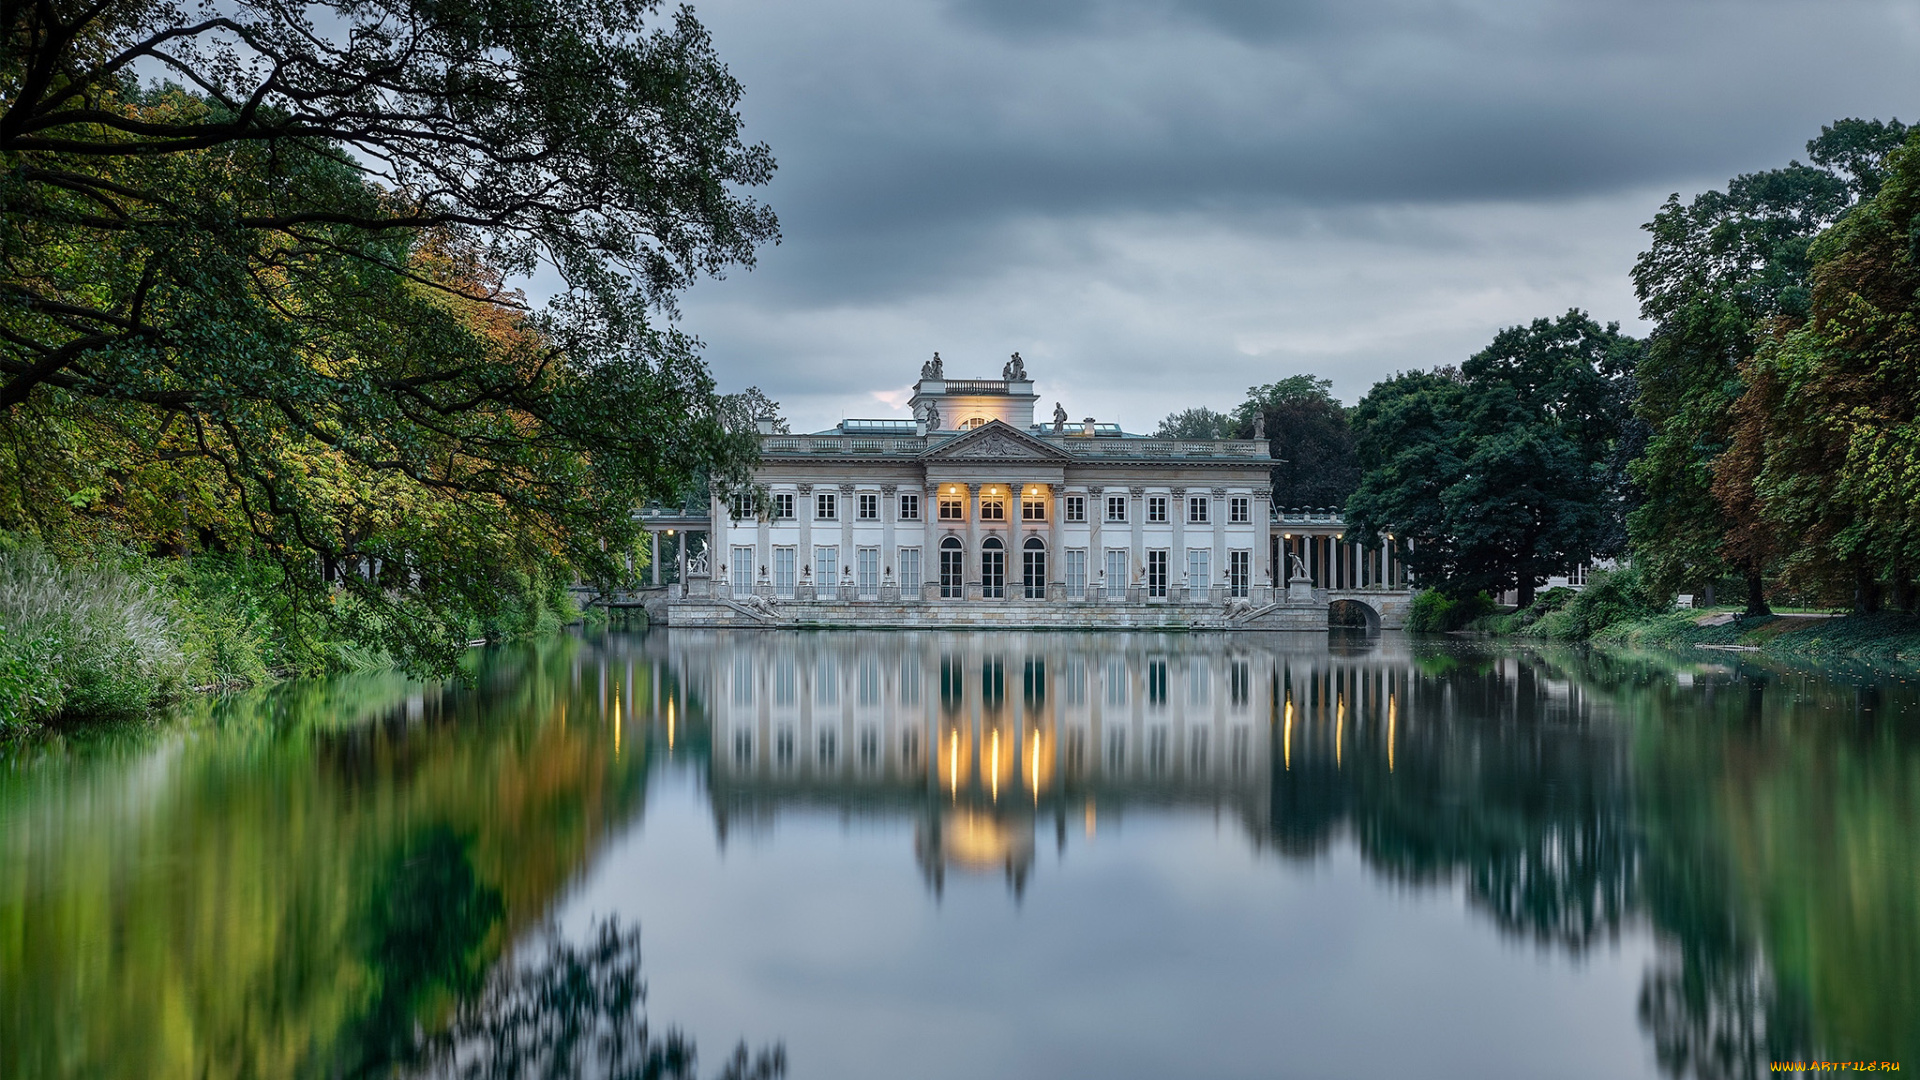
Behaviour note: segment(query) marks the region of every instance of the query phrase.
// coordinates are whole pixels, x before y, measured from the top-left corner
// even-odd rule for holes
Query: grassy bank
[[[0,533],[0,738],[46,725],[139,719],[182,695],[258,684],[280,678],[386,667],[392,660],[365,639],[366,622],[339,602],[330,610],[301,609],[290,603],[280,567],[266,560],[214,554],[162,559],[111,547],[59,552]],[[555,632],[583,617],[565,588],[558,584],[516,579],[504,582],[498,613],[465,629],[470,638],[505,640]]]
[[[1895,613],[1864,615],[1778,614],[1764,617],[1745,617],[1739,608],[1674,610],[1645,595],[1638,575],[1631,569],[1594,576],[1585,590],[1552,589],[1539,595],[1529,608],[1482,615],[1465,624],[1469,630],[1496,636],[1640,647],[1687,648],[1701,645],[1750,649],[1781,655],[1858,657],[1871,660],[1920,661],[1920,617]]]

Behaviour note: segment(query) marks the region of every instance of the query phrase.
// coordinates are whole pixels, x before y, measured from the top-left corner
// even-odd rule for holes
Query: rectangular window
[[[920,519],[920,496],[916,494],[901,494],[899,498],[899,518],[903,521],[916,521]]]
[[[824,492],[816,494],[816,520],[833,520],[837,518],[837,496],[833,493]]]
[[[1163,523],[1168,521],[1168,498],[1164,496],[1150,496],[1148,500],[1147,521],[1151,523]]]
[[[858,496],[859,504],[858,515],[860,520],[878,520],[880,516],[879,509],[879,496],[875,494],[861,494]]]
[[[754,563],[755,549],[751,546],[735,546],[730,549],[729,562],[729,573],[733,594],[736,598],[751,595],[754,579]]]
[[[965,521],[965,500],[963,496],[956,494],[941,493],[938,500],[938,516],[941,521]]]
[[[1129,552],[1124,549],[1108,549],[1105,554],[1104,586],[1106,599],[1116,601],[1125,599],[1130,579],[1129,567],[1130,563]]]
[[[1065,497],[1065,521],[1070,522],[1086,522],[1086,496],[1070,495]]]
[[[917,547],[906,547],[898,550],[899,568],[899,581],[902,598],[919,599],[922,581],[921,549]]]
[[[817,598],[830,599],[835,597],[835,588],[838,581],[839,570],[837,546],[819,546],[814,549],[813,567]]]
[[[998,496],[990,497],[983,496],[979,502],[979,516],[981,521],[998,521],[1005,520],[1006,512],[1004,499]]]
[[[1250,572],[1251,552],[1247,550],[1235,550],[1229,552],[1229,588],[1231,597],[1248,597],[1251,578]]]
[[[1106,501],[1106,522],[1125,522],[1127,518],[1127,498],[1123,496],[1109,496]]]
[[[1190,496],[1187,501],[1187,521],[1191,524],[1204,524],[1209,522],[1209,507],[1210,499],[1206,496]]]
[[[755,510],[754,494],[750,491],[736,494],[729,498],[730,516],[733,521],[738,522],[749,520],[754,516]]]
[[[1155,549],[1147,551],[1146,568],[1146,578],[1147,596],[1151,598],[1165,598],[1168,594],[1168,552],[1164,549]]]
[[[865,547],[856,549],[856,573],[859,596],[866,599],[875,599],[879,597],[880,576],[878,548]]]
[[[1230,501],[1230,523],[1237,524],[1249,523],[1251,519],[1251,499],[1247,497],[1233,497]]]
[[[778,597],[790,599],[794,597],[796,584],[796,548],[789,546],[773,548],[773,581],[775,593]]]
[[[1021,498],[1021,515],[1023,521],[1034,522],[1041,522],[1047,520],[1046,509],[1046,503],[1043,497],[1029,496]]]
[[[1211,585],[1211,553],[1209,549],[1188,549],[1187,577],[1190,597],[1197,598],[1206,596]]]
[[[1076,600],[1084,599],[1086,594],[1087,572],[1087,551],[1083,549],[1067,549],[1065,553],[1065,582],[1068,598]]]
[[[778,520],[792,520],[795,516],[795,496],[791,493],[774,493],[773,498],[774,518]]]

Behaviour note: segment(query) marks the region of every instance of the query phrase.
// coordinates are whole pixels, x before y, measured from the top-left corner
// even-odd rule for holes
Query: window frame
[[[815,520],[838,520],[837,513],[837,492],[815,492],[816,507]]]
[[[1147,501],[1146,522],[1150,524],[1169,522],[1169,497],[1165,495],[1149,495]]]
[[[880,519],[880,497],[878,493],[858,493],[857,498],[857,520],[876,521]]]
[[[1187,497],[1187,524],[1210,524],[1210,497],[1203,495]]]
[[[772,495],[773,503],[772,520],[796,520],[796,498],[793,492],[777,492]]]
[[[1109,523],[1127,523],[1127,495],[1109,495],[1107,500],[1105,521]]]
[[[1229,501],[1229,524],[1246,524],[1251,523],[1251,496],[1232,496]]]
[[[1087,520],[1086,513],[1086,495],[1065,495],[1065,506],[1063,520],[1069,523],[1083,523]]]
[[[898,509],[900,521],[920,521],[920,495],[916,493],[901,493],[899,497]]]

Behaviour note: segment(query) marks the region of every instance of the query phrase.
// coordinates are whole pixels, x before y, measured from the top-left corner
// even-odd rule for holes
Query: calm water
[[[354,1076],[409,1071],[418,1034],[466,1023],[468,1061],[503,1046],[489,993],[514,966],[551,975],[609,925],[638,930],[654,1049],[677,1028],[713,1075],[736,1044],[782,1048],[793,1077],[1722,1077],[1765,1073],[1769,1058],[1920,1062],[1920,688],[1894,674],[1787,667],[1729,656],[1625,658],[1291,636],[661,632],[560,641],[478,657],[470,689],[372,677],[297,684],[190,708],[165,725],[0,749],[0,1077]]]

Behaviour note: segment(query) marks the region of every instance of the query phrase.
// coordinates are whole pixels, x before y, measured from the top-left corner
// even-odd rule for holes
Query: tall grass
[[[185,684],[189,662],[173,605],[154,581],[113,562],[65,565],[35,544],[0,551],[0,668],[16,675],[18,682],[0,702],[0,725],[14,726],[61,717],[112,718],[135,717]]]

